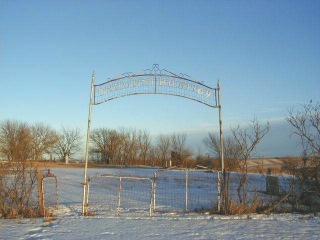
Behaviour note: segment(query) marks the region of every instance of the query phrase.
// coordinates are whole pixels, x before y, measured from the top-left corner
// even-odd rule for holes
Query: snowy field
[[[81,216],[83,169],[51,169],[58,179],[59,209],[55,211],[56,219],[50,222],[44,222],[43,219],[20,219],[8,220],[0,219],[0,239],[260,239],[320,239],[320,217],[312,214],[308,215],[289,214],[269,215],[257,215],[257,214],[238,216],[231,216],[211,215],[204,213],[191,213],[187,214],[179,213],[170,213],[156,214],[152,217],[145,216],[127,215],[116,216],[112,215],[98,215],[87,217]],[[156,170],[152,169],[88,169],[88,176],[105,174],[116,175],[138,175],[144,177],[152,177]],[[262,190],[266,186],[261,186]]]

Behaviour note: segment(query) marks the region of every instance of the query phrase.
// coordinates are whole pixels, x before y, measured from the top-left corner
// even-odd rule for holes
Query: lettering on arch
[[[211,107],[218,107],[217,90],[219,89],[210,87],[200,82],[191,79],[185,75],[177,75],[165,70],[160,70],[157,64],[154,64],[152,70],[146,70],[138,74],[129,74],[116,78],[110,80],[101,84],[94,85],[94,105],[100,104],[114,99],[132,95],[143,94],[160,94],[177,96],[187,98],[204,104]]]

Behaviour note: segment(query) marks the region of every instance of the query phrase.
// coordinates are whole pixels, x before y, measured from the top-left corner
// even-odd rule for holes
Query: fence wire
[[[143,216],[150,216],[152,213],[152,194],[153,184],[152,180],[148,178],[132,177],[122,177],[107,175],[103,175],[101,176],[95,176],[90,178],[88,186],[87,212],[91,214],[104,214],[118,216],[118,215]]]
[[[163,170],[155,172],[155,191],[154,208],[156,212],[168,212],[191,211],[213,210],[217,210],[218,204],[219,187],[218,184],[218,173],[214,172],[210,172],[193,170]]]
[[[147,216],[165,213],[193,212],[212,211],[219,211],[220,201],[220,179],[219,172],[206,171],[202,170],[159,170],[155,172],[153,179],[150,174],[148,178],[129,176],[100,175],[91,177],[88,184],[86,213],[93,214],[119,216]],[[245,198],[247,203],[254,202],[256,197],[262,199],[269,199],[278,196],[273,196],[266,192],[267,183],[266,180],[266,175],[258,174],[248,174],[247,179],[240,191],[241,197]],[[228,199],[239,202],[238,190],[243,174],[234,172],[228,172],[228,184],[229,194]],[[288,188],[288,183],[287,178],[279,176],[279,189],[280,193]]]

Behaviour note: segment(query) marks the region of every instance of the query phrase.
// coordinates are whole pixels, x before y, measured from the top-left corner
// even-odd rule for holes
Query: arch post
[[[222,184],[219,186],[221,187],[220,192],[221,193],[220,200],[220,205],[222,202],[222,207],[223,205],[222,209],[221,206],[218,206],[218,211],[222,213],[223,213],[226,211],[227,197],[227,189],[226,185],[227,180],[226,175],[224,164],[224,140],[222,124],[222,113],[221,96],[221,92],[220,94],[221,89],[219,80],[218,79],[217,90],[218,99],[219,119],[219,127],[220,147],[220,155],[221,167],[221,171],[223,178]]]
[[[95,74],[94,71],[92,75],[91,88],[90,96],[89,111],[88,118],[87,133],[86,144],[85,161],[84,176],[83,187],[83,191],[82,210],[82,214],[85,215],[86,213],[86,209],[87,189],[87,176],[88,160],[89,156],[90,138],[91,122],[92,114],[92,110],[94,94],[94,86],[95,78]]]
[[[218,81],[217,89],[218,95],[218,100],[219,118],[219,127],[220,145],[220,152],[221,168],[221,172],[223,172],[225,171],[224,166],[224,140],[223,136],[222,121],[222,110],[221,99],[221,95],[220,91],[221,89],[219,79]]]

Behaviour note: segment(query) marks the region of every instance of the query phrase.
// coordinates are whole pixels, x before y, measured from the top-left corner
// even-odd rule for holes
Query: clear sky
[[[31,123],[44,122],[59,130],[60,126],[79,127],[86,134],[91,74],[95,71],[97,84],[126,72],[135,72],[152,67],[155,62],[161,67],[175,73],[184,73],[215,88],[219,78],[222,92],[223,125],[226,131],[237,124],[245,125],[255,117],[262,123],[270,121],[271,131],[268,137],[263,141],[258,154],[262,156],[285,156],[300,153],[285,121],[289,108],[314,101],[319,101],[320,77],[320,1],[193,1],[189,0],[135,1],[84,1],[80,0],[30,1],[1,0],[0,8],[0,120],[15,119]],[[92,127],[105,127],[112,128],[127,127],[147,130],[155,136],[160,133],[184,132],[188,134],[190,144],[200,143],[207,132],[218,130],[218,111],[196,102],[173,96],[139,95],[115,100],[93,107]]]

